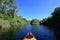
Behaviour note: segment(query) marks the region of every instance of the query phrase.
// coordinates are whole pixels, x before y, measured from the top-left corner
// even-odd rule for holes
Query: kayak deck
[[[30,32],[28,32],[26,36],[25,35],[24,40],[36,40],[36,39],[32,33]]]

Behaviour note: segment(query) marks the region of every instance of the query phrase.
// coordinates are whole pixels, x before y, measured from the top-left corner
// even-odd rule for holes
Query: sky
[[[16,1],[17,5],[17,10],[18,10],[17,14],[18,16],[22,16],[22,17],[27,19],[28,20],[37,19],[42,20],[40,19],[46,18],[50,16],[51,16],[51,14],[54,10],[55,8],[60,6],[60,0],[18,0]]]

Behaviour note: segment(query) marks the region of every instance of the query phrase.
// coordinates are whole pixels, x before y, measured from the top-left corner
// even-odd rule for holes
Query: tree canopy
[[[30,24],[35,25],[40,25],[39,21],[40,22],[38,19],[32,19],[30,23]]]
[[[14,17],[17,10],[16,7],[16,0],[0,0],[0,15],[1,13],[9,16]]]
[[[48,26],[48,28],[50,28],[54,30],[57,38],[57,40],[59,40],[60,38],[59,37],[60,33],[59,29],[60,31],[60,7],[56,7],[58,8],[54,8],[56,9],[52,12],[52,16],[49,18],[42,20],[43,22],[40,23],[43,25]]]

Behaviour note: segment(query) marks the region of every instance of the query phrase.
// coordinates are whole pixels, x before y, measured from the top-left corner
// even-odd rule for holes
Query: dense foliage
[[[57,40],[60,40],[60,36],[59,38],[60,34],[60,7],[58,7],[56,8],[55,9],[52,13],[52,16],[47,18],[48,19],[41,20],[44,22],[40,22],[41,24],[47,26],[55,31],[56,33]]]
[[[16,12],[17,12],[16,7],[16,0],[0,0],[0,14],[6,14],[4,16],[8,15],[10,17],[14,17]]]
[[[25,25],[29,22],[24,18],[17,16],[17,14],[15,13],[17,13],[16,0],[0,0],[0,40],[14,40],[15,36],[15,33]]]
[[[0,0],[0,40],[10,40],[14,40],[15,34],[17,30],[21,29],[22,26],[28,24],[29,23],[33,25],[44,25],[49,27],[47,28],[50,28],[54,30],[56,34],[57,38],[57,40],[60,38],[57,36],[60,36],[60,7],[55,8],[55,10],[53,11],[51,16],[40,21],[37,19],[32,19],[32,20],[28,22],[26,19],[21,17],[22,16],[17,16],[16,12],[17,14],[17,11],[16,0]],[[39,24],[39,22],[40,22],[40,23]],[[7,39],[5,39],[5,38],[6,38]]]
[[[35,25],[40,25],[40,24],[38,19],[32,19],[30,23],[30,24]]]

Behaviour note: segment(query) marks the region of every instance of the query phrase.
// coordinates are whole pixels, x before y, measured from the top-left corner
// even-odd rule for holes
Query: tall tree
[[[14,17],[16,13],[16,0],[0,0],[0,13],[2,13],[6,15],[8,15]]]

